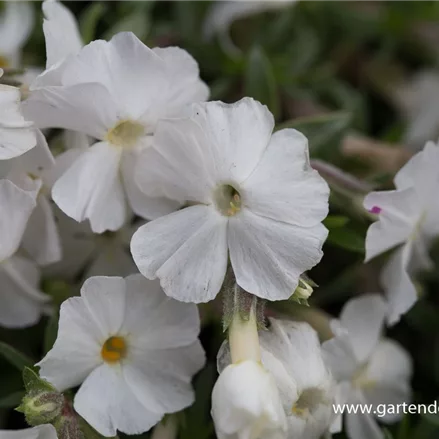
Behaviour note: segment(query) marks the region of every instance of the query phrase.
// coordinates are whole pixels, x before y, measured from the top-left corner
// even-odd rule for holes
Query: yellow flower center
[[[113,145],[120,147],[130,147],[134,146],[141,136],[145,135],[145,130],[144,126],[137,122],[129,120],[123,120],[118,123],[112,128],[108,131],[106,136],[106,140]]]
[[[242,202],[240,193],[232,186],[228,184],[218,186],[214,191],[213,198],[216,206],[219,211],[225,216],[233,216],[240,212]]]
[[[5,57],[0,55],[0,68],[6,68],[10,67],[10,63],[8,59]]]
[[[292,405],[291,409],[291,413],[296,416],[301,418],[305,418],[317,408],[320,404],[325,403],[325,395],[324,391],[318,388],[306,388],[300,395],[296,402]]]
[[[125,339],[119,336],[113,336],[108,338],[103,345],[101,352],[101,355],[104,361],[111,364],[118,362],[126,356],[127,349],[127,345]]]

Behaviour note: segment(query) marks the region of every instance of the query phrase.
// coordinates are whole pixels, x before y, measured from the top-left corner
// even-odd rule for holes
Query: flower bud
[[[227,366],[220,375],[214,387],[212,395],[212,415],[215,425],[216,432],[219,439],[235,438],[240,439],[279,438],[285,437],[286,427],[286,418],[275,382],[271,374],[265,370],[259,362],[249,360]]]
[[[291,298],[291,300],[303,305],[308,305],[307,301],[313,293],[313,287],[315,286],[314,282],[309,279],[304,277],[299,277],[299,283]]]
[[[26,421],[30,426],[35,426],[52,422],[60,415],[64,401],[64,396],[58,392],[54,391],[31,391],[23,398],[22,403],[17,409],[17,411],[21,412],[25,415]]]

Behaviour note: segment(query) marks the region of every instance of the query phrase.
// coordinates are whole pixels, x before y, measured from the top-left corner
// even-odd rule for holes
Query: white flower
[[[18,88],[2,84],[0,84],[0,161],[7,160],[21,155],[33,148],[36,144],[37,140],[35,131],[33,127],[33,123],[27,120],[23,117],[20,102],[21,98],[20,91]]]
[[[411,392],[409,382],[412,371],[411,359],[403,348],[392,340],[381,338],[386,311],[386,305],[383,299],[377,294],[369,294],[350,300],[343,309],[339,321],[335,320],[330,324],[335,337],[323,344],[323,350],[326,361],[338,383],[339,404],[371,404],[375,407],[379,404],[392,404],[395,408],[397,404],[410,402]],[[345,422],[349,439],[383,439],[383,435],[372,415],[358,413],[346,414]],[[392,414],[390,412],[380,419],[384,422],[396,422],[403,414]]]
[[[328,429],[333,417],[332,402],[333,404],[334,381],[323,361],[320,345],[317,334],[308,324],[270,319],[271,326],[269,331],[260,331],[260,337],[262,362],[267,370],[271,372],[276,381],[287,418],[289,438],[318,439]]]
[[[170,200],[147,198],[139,189],[133,178],[134,166],[141,158],[140,153],[151,145],[156,123],[159,118],[181,114],[188,103],[206,99],[208,94],[207,86],[199,79],[197,63],[186,51],[175,47],[149,49],[131,33],[121,33],[112,38],[111,42],[95,41],[86,46],[75,56],[70,56],[50,69],[50,73],[59,84],[34,88],[25,104],[26,114],[41,127],[57,127],[78,131],[100,140],[78,157],[73,158],[67,170],[55,184],[52,193],[53,199],[66,214],[78,221],[89,219],[94,232],[101,233],[107,230],[115,231],[123,225],[128,215],[126,201],[134,212],[149,219],[175,210],[178,205]],[[51,81],[46,77],[45,84]]]
[[[285,437],[286,423],[276,384],[271,374],[265,370],[261,364],[252,360],[248,360],[235,364],[231,364],[222,371],[213,389],[212,396],[212,415],[215,425],[216,433],[219,439],[257,439],[262,438],[281,439]]]
[[[216,33],[224,33],[228,31],[232,23],[236,20],[262,12],[284,8],[295,2],[297,0],[258,0],[254,1],[248,0],[240,0],[238,1],[218,1],[213,3],[210,9],[204,24],[204,34],[209,38]]]
[[[301,323],[270,319],[271,326],[268,331],[260,331],[260,349],[263,366],[273,377],[278,389],[287,424],[287,438],[318,439],[328,429],[333,417],[332,405],[334,398],[335,383],[323,361],[320,345],[316,332],[306,323]],[[230,356],[229,345],[225,343],[218,354],[218,368],[220,372],[231,362]]]
[[[191,118],[160,121],[155,135],[156,143],[146,152],[147,160],[138,169],[137,177],[142,189],[150,195],[159,195],[195,205],[155,220],[142,227],[134,234],[131,244],[133,257],[142,274],[149,278],[159,277],[166,294],[183,301],[206,302],[214,298],[219,291],[223,282],[229,257],[239,286],[257,296],[271,300],[285,299],[291,296],[296,288],[301,274],[318,263],[322,256],[321,248],[328,232],[321,223],[328,211],[328,185],[309,165],[307,139],[299,132],[291,129],[281,130],[272,135],[274,120],[267,108],[249,97],[231,105],[215,102],[193,105]]]
[[[0,439],[57,439],[56,431],[54,426],[49,424],[45,424],[34,427],[18,430],[0,430]]]
[[[160,420],[165,413],[173,413],[190,405],[195,400],[191,384],[191,377],[204,365],[204,353],[197,338],[199,331],[199,318],[196,306],[182,303],[168,299],[161,290],[158,282],[147,281],[140,274],[125,278],[113,277],[94,277],[87,280],[82,287],[81,296],[68,299],[61,305],[58,336],[53,348],[39,364],[41,377],[49,381],[61,391],[81,384],[74,400],[74,408],[88,423],[104,436],[114,436],[118,430],[128,434],[137,434],[148,430]]]
[[[364,203],[365,208],[378,215],[379,220],[370,226],[366,238],[366,262],[378,255],[398,246],[384,269],[382,273],[382,281],[389,304],[388,313],[388,321],[390,325],[399,321],[401,315],[408,311],[417,300],[417,293],[410,276],[420,270],[430,268],[431,264],[428,254],[428,250],[433,238],[439,235],[439,200],[437,193],[439,186],[439,172],[437,166],[439,162],[439,147],[430,141],[422,151],[412,157],[409,161],[397,174],[394,179],[396,190],[373,192],[366,196]]]
[[[4,3],[4,8],[0,18],[0,67],[11,67],[16,68],[20,66],[21,49],[31,33],[34,23],[34,11],[32,3],[23,1],[8,1]]]

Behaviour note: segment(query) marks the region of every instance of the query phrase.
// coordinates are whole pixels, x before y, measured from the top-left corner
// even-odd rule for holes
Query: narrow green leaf
[[[57,337],[58,329],[59,312],[55,312],[49,319],[46,326],[44,336],[44,352],[46,353],[50,350],[51,350],[54,344]]]
[[[92,2],[82,13],[79,20],[80,28],[80,33],[82,37],[84,43],[87,44],[95,38],[96,34],[96,28],[99,21],[103,16],[107,10],[107,6],[101,2]]]
[[[323,222],[324,225],[330,230],[343,227],[349,222],[349,218],[345,216],[339,215],[329,215]]]
[[[26,367],[33,367],[34,361],[22,353],[18,351],[14,348],[6,344],[7,343],[0,342],[0,355],[4,358],[11,364],[21,371]]]
[[[330,231],[327,241],[328,243],[347,250],[359,253],[364,253],[365,249],[365,239],[356,232],[350,229],[345,228],[337,228]]]
[[[279,94],[277,89],[276,80],[273,71],[272,65],[269,59],[266,55],[261,47],[255,46],[250,52],[247,61],[244,80],[245,95],[250,96],[254,98],[267,106],[276,118],[280,115],[280,107]]]

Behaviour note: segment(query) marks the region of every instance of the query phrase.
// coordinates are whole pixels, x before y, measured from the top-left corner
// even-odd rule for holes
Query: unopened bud
[[[48,391],[31,391],[23,398],[22,403],[16,410],[24,414],[27,422],[30,426],[35,426],[52,422],[60,415],[64,401],[64,396],[58,392]]]

